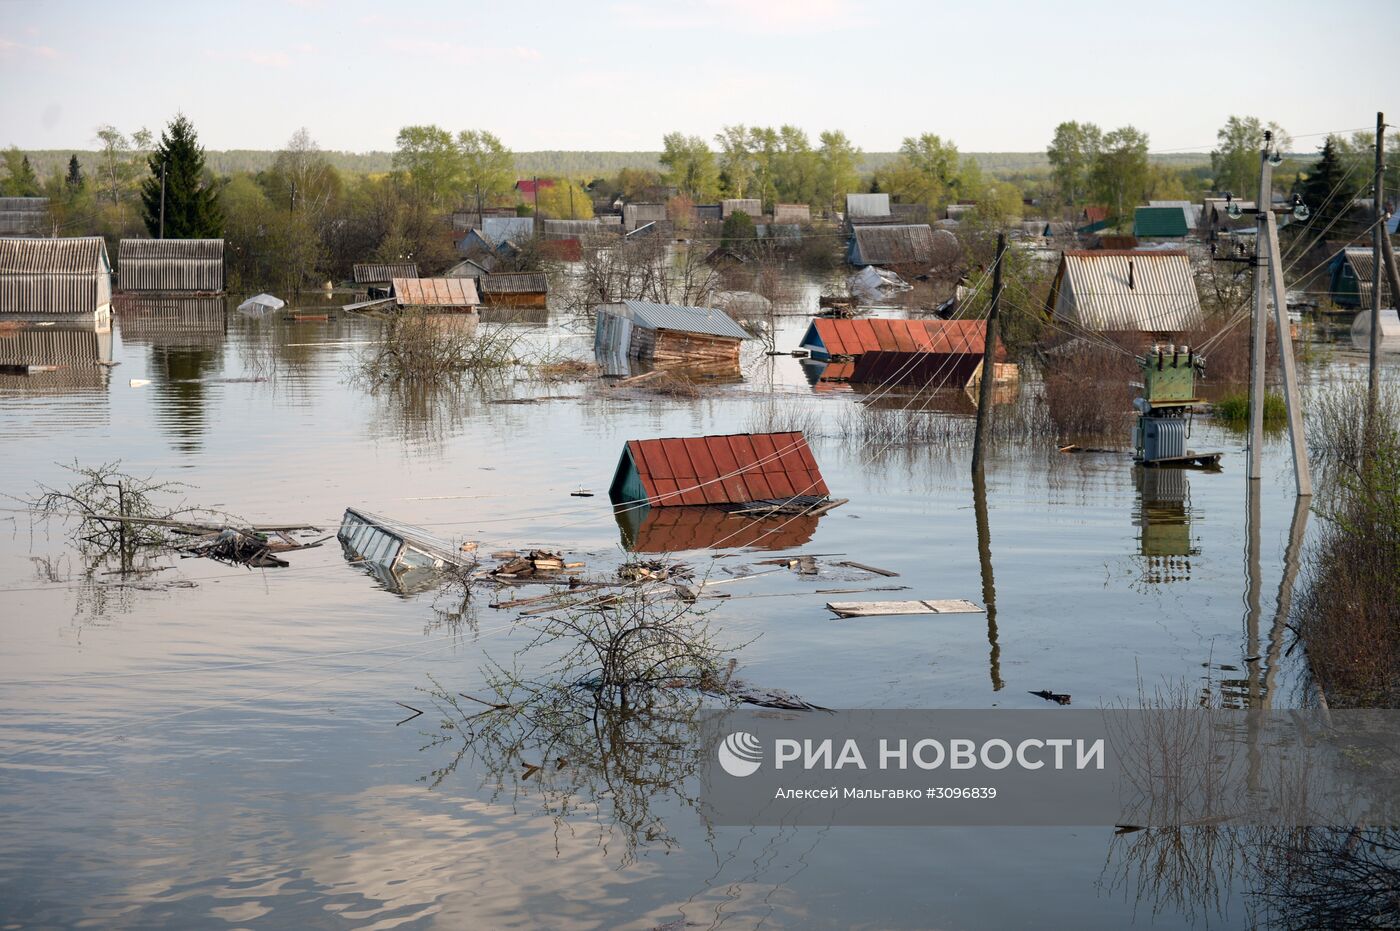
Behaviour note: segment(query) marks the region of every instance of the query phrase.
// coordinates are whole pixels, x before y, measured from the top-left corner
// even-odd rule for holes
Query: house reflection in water
[[[1200,552],[1191,542],[1191,513],[1187,470],[1170,468],[1146,468],[1136,466],[1134,476],[1139,498],[1135,523],[1140,529],[1140,552],[1144,565],[1142,581],[1155,584],[1189,580],[1191,571],[1191,558]]]
[[[84,319],[8,318],[0,321],[0,391],[7,395],[48,395],[106,391],[112,358],[112,337],[110,317],[103,316]]]
[[[117,306],[117,326],[124,344],[148,346],[150,350],[149,370],[155,384],[154,393],[158,403],[157,420],[181,452],[190,453],[200,450],[205,429],[208,400],[206,380],[222,371],[224,345],[227,329],[226,301],[222,296],[189,297],[137,297],[122,295]]]
[[[782,516],[753,518],[736,515],[720,508],[698,506],[657,508],[634,504],[616,506],[615,516],[621,532],[622,544],[627,551],[642,553],[666,553],[724,548],[748,548],[770,550],[781,550],[804,545],[812,539],[821,517],[816,515]]]

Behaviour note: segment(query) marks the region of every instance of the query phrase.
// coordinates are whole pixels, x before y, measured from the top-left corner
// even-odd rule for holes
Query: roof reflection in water
[[[614,509],[624,548],[631,552],[664,553],[697,550],[750,548],[768,550],[786,549],[808,543],[816,531],[820,516],[805,515],[752,518],[734,515],[720,508],[699,506],[643,507],[621,505]]]

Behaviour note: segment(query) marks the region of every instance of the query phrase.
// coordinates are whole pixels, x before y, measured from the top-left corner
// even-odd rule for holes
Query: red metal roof
[[[736,504],[805,495],[824,496],[830,494],[802,432],[766,434],[743,434],[628,441],[627,449],[638,472],[648,503],[654,506]]]
[[[984,352],[985,322],[980,320],[926,320],[817,318],[812,322],[828,354],[855,356],[874,351],[899,352],[933,352],[949,354],[974,353],[979,355]]]
[[[555,187],[555,180],[547,178],[539,179],[526,179],[518,180],[515,186],[517,191],[524,195],[534,195],[537,185],[540,190]]]
[[[1084,218],[1089,222],[1101,222],[1107,220],[1109,216],[1109,207],[1102,205],[1092,205],[1084,207]]]

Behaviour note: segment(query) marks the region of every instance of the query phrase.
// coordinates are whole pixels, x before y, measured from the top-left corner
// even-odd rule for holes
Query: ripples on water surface
[[[650,801],[675,843],[636,844],[589,800],[558,821],[533,796],[502,789],[469,756],[433,788],[433,773],[451,762],[451,747],[433,746],[435,714],[395,727],[431,680],[471,692],[486,654],[506,659],[521,641],[506,612],[479,607],[453,625],[433,595],[395,596],[330,545],[291,554],[291,569],[259,571],[181,559],[144,589],[85,579],[59,525],[35,525],[10,501],[0,513],[0,912],[15,925],[601,928],[658,926],[684,918],[701,927],[1046,927],[1120,927],[1135,919],[1171,928],[1203,919],[1197,908],[1139,902],[1104,830],[706,829],[692,810],[666,792]],[[829,486],[851,502],[821,518],[806,549],[898,570],[920,597],[983,597],[966,449],[894,449],[875,456],[834,434],[852,396],[812,392],[797,360],[746,351],[744,383],[684,401],[579,382],[502,381],[419,397],[368,392],[348,378],[355,354],[377,325],[347,316],[301,323],[204,311],[161,324],[113,321],[110,369],[91,366],[43,390],[9,379],[0,395],[0,491],[19,497],[66,479],[56,463],[121,460],[127,472],[187,482],[189,499],[261,522],[308,521],[332,530],[352,505],[496,548],[543,544],[602,567],[619,559],[620,537],[605,492],[627,438],[745,431],[774,395],[811,409],[827,435],[812,441]],[[1133,699],[1141,679],[1201,681],[1207,662],[1248,669],[1212,678],[1227,698],[1260,700],[1263,669],[1241,661],[1266,651],[1293,499],[1285,449],[1272,443],[1262,501],[1260,629],[1249,627],[1241,439],[1198,423],[1193,446],[1226,452],[1224,473],[1138,474],[1124,455],[1065,455],[1030,446],[998,451],[987,480],[997,616],[993,631],[981,615],[832,622],[817,595],[736,600],[718,606],[714,621],[733,643],[761,636],[739,656],[744,677],[830,707],[1037,707],[1032,689],[1072,692],[1076,706]],[[729,587],[753,595],[811,590],[811,583],[780,573]],[[584,352],[590,339],[555,322],[530,336]],[[1297,673],[1280,657],[1270,682],[1285,703]],[[778,348],[795,346],[806,319],[778,318]],[[1246,921],[1238,902],[1210,919],[1226,927]],[[762,554],[740,553],[715,564],[736,572]],[[491,401],[554,395],[531,405]]]

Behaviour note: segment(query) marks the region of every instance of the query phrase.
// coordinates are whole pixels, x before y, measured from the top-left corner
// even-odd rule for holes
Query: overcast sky
[[[1208,151],[1219,125],[1233,112],[1275,120],[1299,137],[1295,149],[1311,149],[1320,141],[1302,134],[1373,126],[1378,108],[1400,114],[1400,76],[1394,46],[1400,38],[1400,0],[1145,3],[1120,0],[745,0],[386,3],[303,0],[192,2],[0,0],[0,144],[31,148],[92,148],[97,124],[157,129],[179,110],[190,116],[208,149],[277,149],[301,125],[326,149],[391,150],[398,127],[416,123],[492,130],[512,149],[656,150],[671,129],[711,138],[724,124],[797,124],[811,133],[840,127],[867,151],[893,150],[906,135],[929,131],[952,138],[963,151],[1041,151],[1059,120],[1088,120],[1108,128],[1130,123],[1149,133],[1153,151]]]

